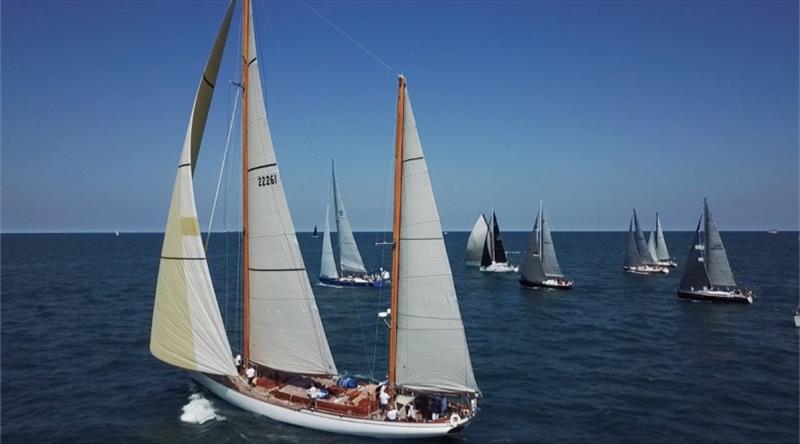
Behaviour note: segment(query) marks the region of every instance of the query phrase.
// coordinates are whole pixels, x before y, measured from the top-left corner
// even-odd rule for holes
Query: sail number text
[[[274,174],[258,176],[257,178],[259,187],[264,186],[268,186],[273,185],[277,183],[277,173],[272,173]]]

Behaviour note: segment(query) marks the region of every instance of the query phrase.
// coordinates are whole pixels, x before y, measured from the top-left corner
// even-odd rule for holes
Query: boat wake
[[[182,422],[194,424],[202,424],[212,420],[224,420],[225,418],[217,414],[213,404],[200,393],[194,393],[189,398],[189,402],[182,407],[183,414],[180,417]]]

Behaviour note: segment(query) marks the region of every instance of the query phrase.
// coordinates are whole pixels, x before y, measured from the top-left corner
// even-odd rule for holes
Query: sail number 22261
[[[277,173],[272,173],[274,174],[258,176],[257,178],[258,182],[258,186],[268,186],[273,185],[277,183]]]

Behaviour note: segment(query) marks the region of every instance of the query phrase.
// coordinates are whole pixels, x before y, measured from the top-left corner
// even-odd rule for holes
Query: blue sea
[[[626,233],[553,233],[562,270],[577,283],[573,291],[521,289],[513,274],[485,274],[462,264],[466,233],[449,232],[446,239],[478,384],[484,395],[479,416],[460,438],[473,443],[551,442],[556,443],[607,442],[640,443],[708,442],[729,443],[798,443],[798,334],[791,318],[798,302],[798,233],[722,233],[737,281],[756,292],[753,306],[709,304],[677,300],[675,292],[683,265],[667,276],[639,276],[622,273],[621,263]],[[148,350],[150,321],[162,235],[122,233],[118,238],[111,234],[3,234],[2,240],[2,436],[3,443],[183,442],[202,443],[346,443],[363,441],[293,427],[240,411],[194,386],[185,373],[153,359]],[[340,289],[314,286],[317,300],[339,370],[379,378],[386,372],[386,328],[376,316],[388,306],[388,290]],[[238,348],[240,300],[237,296],[237,236],[212,235],[209,255],[220,305],[234,348]],[[374,245],[384,234],[360,233],[356,236],[368,265],[389,267],[390,249]],[[321,238],[298,235],[312,283],[318,274]],[[681,263],[685,257],[692,233],[668,232],[666,241]],[[523,251],[528,233],[504,233],[507,251]],[[510,253],[511,261],[520,261],[521,254]]]

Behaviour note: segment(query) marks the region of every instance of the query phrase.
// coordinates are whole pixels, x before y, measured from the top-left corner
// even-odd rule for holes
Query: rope
[[[240,88],[237,88],[233,109],[228,127],[225,146],[219,174],[214,197],[208,227],[207,235],[205,245],[205,250],[208,254],[208,245],[210,240],[213,223],[217,205],[221,185],[225,169],[228,152],[230,144],[233,127],[235,121],[236,113],[240,92]]]

